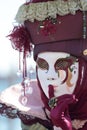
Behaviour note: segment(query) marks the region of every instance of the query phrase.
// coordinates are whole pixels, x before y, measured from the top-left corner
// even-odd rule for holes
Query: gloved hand
[[[77,100],[74,95],[68,94],[64,94],[66,95],[63,95],[59,97],[58,98],[57,104],[56,107],[52,108],[50,112],[50,116],[53,123],[56,127],[60,127],[64,130],[72,130],[72,126],[71,121],[68,110],[68,105],[74,103],[78,102],[77,101]]]

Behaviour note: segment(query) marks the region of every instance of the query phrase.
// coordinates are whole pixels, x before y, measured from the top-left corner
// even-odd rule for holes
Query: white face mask
[[[64,94],[72,94],[75,88],[78,77],[78,67],[79,69],[78,63],[74,57],[72,58],[71,56],[70,58],[70,54],[61,52],[46,52],[42,53],[39,53],[38,56],[36,63],[37,61],[37,70],[38,78],[40,82],[42,88],[46,96],[49,98],[49,93],[48,95],[49,87],[47,86],[51,85],[55,86],[53,87],[54,91],[54,96],[56,97],[60,96]],[[63,69],[66,67],[68,71],[68,76],[64,83],[63,82],[67,75],[65,70]],[[71,62],[73,58],[74,58],[74,60],[76,61]],[[62,63],[61,63],[58,61],[62,61]],[[70,61],[68,60],[66,59],[70,59]],[[71,65],[68,64],[72,63],[71,64]],[[68,66],[68,67],[65,66],[69,65]]]

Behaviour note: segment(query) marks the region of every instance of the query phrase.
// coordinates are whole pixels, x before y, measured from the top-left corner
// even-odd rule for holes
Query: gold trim
[[[86,49],[83,51],[83,55],[86,56],[87,56],[87,49]]]

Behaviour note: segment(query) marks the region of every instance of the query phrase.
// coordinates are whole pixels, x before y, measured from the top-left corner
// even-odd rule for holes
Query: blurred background
[[[6,37],[13,28],[14,22],[15,24],[14,18],[15,20],[15,16],[18,10],[19,6],[25,2],[25,0],[8,0],[4,1],[2,0],[0,4],[0,92],[1,92],[5,89],[14,84],[18,83],[22,81],[22,77],[18,77],[17,73],[18,69],[19,53],[12,48],[11,43],[7,37]],[[10,119],[0,116],[0,130],[21,130],[20,120],[18,119]],[[30,58],[29,60],[28,69],[32,78],[35,78],[35,64],[33,60],[33,58]]]

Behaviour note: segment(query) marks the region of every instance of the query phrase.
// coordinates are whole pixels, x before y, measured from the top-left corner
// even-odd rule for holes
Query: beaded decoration
[[[21,103],[24,105],[26,105],[27,101],[28,101],[25,90],[26,90],[26,86],[27,88],[30,84],[30,80],[27,75],[27,58],[30,54],[31,56],[31,52],[33,48],[31,44],[31,40],[29,36],[29,32],[27,31],[26,27],[25,27],[22,25],[18,26],[19,27],[15,26],[12,32],[8,36],[12,43],[12,46],[14,49],[19,51],[19,68],[18,73],[17,71],[18,76],[22,75],[23,79],[22,83],[21,83],[23,87],[24,93],[24,94],[22,93]],[[22,63],[23,65],[21,65],[21,61]],[[21,67],[23,66],[23,68]]]
[[[83,39],[86,39],[87,36],[86,31],[87,33],[86,22],[86,13],[87,12],[83,11]]]

